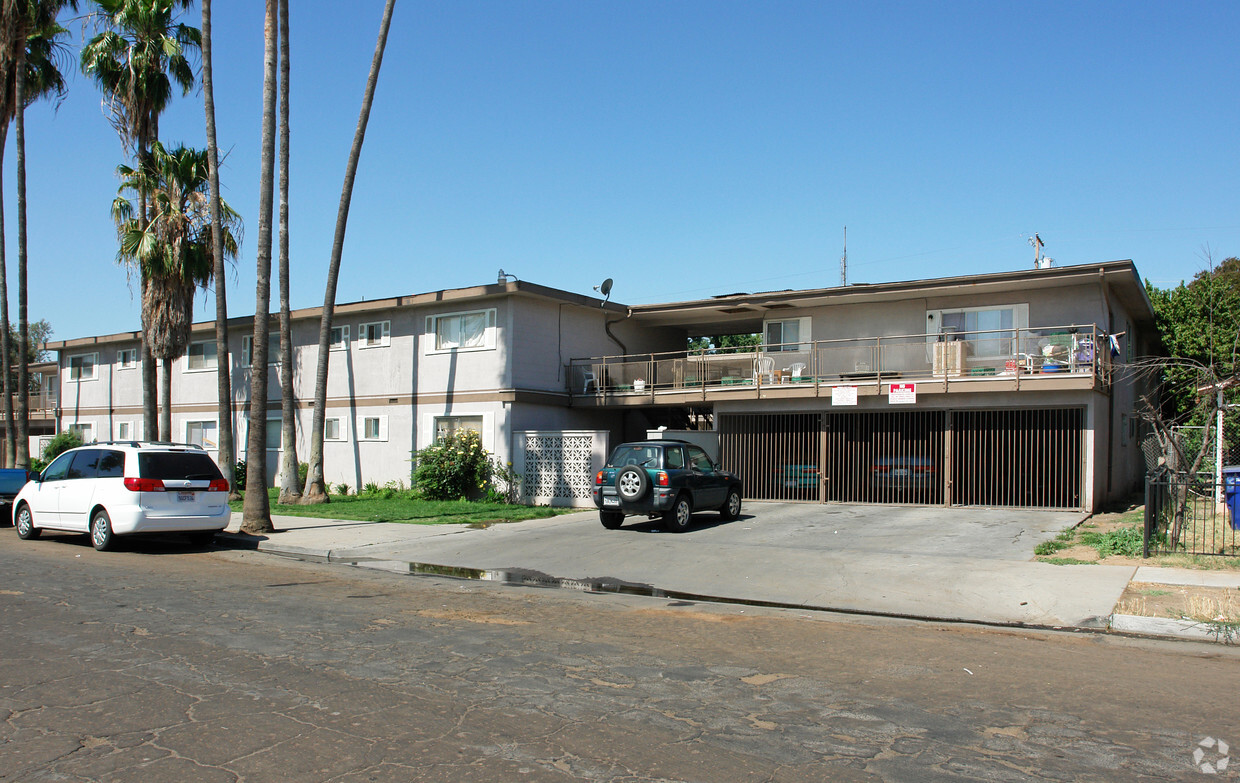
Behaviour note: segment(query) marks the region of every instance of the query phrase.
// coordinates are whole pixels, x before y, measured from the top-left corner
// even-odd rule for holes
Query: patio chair
[[[583,370],[583,394],[589,393],[591,384],[594,386],[596,391],[598,390],[596,376],[592,369],[590,370]]]
[[[773,383],[774,371],[774,358],[767,356],[763,356],[755,359],[754,363],[755,369],[754,374],[755,382],[759,381],[768,385]]]

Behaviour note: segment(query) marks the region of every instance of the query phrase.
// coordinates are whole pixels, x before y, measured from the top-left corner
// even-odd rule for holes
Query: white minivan
[[[163,443],[126,441],[93,444],[69,450],[56,457],[38,477],[28,482],[13,501],[14,524],[21,539],[33,539],[44,529],[89,533],[93,547],[102,551],[114,546],[116,537],[139,533],[170,532],[187,533],[195,543],[206,544],[228,524],[231,513],[227,500],[229,486],[213,459],[200,446]]]

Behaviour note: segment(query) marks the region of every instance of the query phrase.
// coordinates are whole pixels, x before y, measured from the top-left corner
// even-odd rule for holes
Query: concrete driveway
[[[391,535],[365,537],[355,523],[341,523],[339,543],[319,542],[333,559],[407,572],[411,563],[486,572],[483,578],[549,583],[561,580],[622,582],[679,595],[937,619],[1058,626],[1102,625],[1134,572],[1132,566],[1057,566],[1031,561],[1033,547],[1083,518],[1081,514],[1019,510],[953,509],[750,502],[739,520],[721,524],[714,512],[695,515],[695,527],[683,534],[662,533],[658,523],[631,516],[621,530],[604,530],[594,511],[481,529],[384,525]],[[276,526],[316,524],[294,518],[280,518]]]

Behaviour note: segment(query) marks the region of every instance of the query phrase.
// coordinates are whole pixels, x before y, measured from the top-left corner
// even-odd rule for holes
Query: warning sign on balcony
[[[831,403],[833,406],[850,405],[854,406],[858,404],[857,399],[857,386],[832,386]]]
[[[889,387],[889,404],[916,404],[916,384],[912,383],[892,383]]]

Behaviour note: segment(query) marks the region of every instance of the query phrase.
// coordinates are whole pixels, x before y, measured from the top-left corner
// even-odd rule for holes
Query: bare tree
[[[324,479],[323,447],[330,341],[336,292],[352,190],[385,47],[395,0],[386,0],[379,33],[344,179],[327,279],[320,329],[312,426],[310,437],[309,469],[303,499],[303,503],[324,503],[330,501]]]

